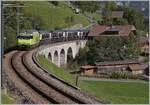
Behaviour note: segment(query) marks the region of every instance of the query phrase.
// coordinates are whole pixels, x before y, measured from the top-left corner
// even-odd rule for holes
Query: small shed
[[[97,73],[97,68],[98,67],[89,65],[85,65],[80,67],[81,73],[83,73],[85,75],[93,75]]]
[[[139,65],[141,64],[135,64],[133,65],[128,65],[130,66],[126,69],[131,72],[132,72],[133,75],[139,75],[144,73],[144,69],[146,69],[141,66]]]
[[[129,66],[132,65],[137,65],[138,64],[139,66],[139,62],[136,60],[125,60],[121,61],[112,61],[98,62],[95,63],[98,69],[97,71],[99,71],[96,73],[105,73],[115,71],[126,71]]]
[[[103,10],[103,16],[108,19],[113,18],[123,18],[124,12],[122,11],[113,11]]]
[[[149,54],[149,38],[145,37],[141,37],[138,39],[139,43],[139,44],[141,48],[141,53],[145,55],[145,54]]]

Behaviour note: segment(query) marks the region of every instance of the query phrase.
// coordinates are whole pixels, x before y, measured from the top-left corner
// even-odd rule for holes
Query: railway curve
[[[21,81],[23,85],[20,87],[18,88],[22,88],[22,92],[25,87],[26,87],[26,92],[29,92],[28,97],[30,97],[33,102],[34,103],[43,104],[41,103],[48,104],[46,103],[63,104],[98,104],[103,103],[101,104],[108,103],[95,97],[80,91],[80,89],[79,88],[68,83],[54,75],[47,71],[38,64],[36,60],[36,56],[38,52],[38,51],[37,47],[36,49],[29,51],[15,51],[9,55],[11,55],[11,56],[4,58],[4,65],[8,64],[12,74],[16,76],[19,79],[17,79],[12,82],[18,83],[16,82]],[[9,74],[10,71],[6,70],[5,69],[6,74],[7,72],[11,78],[13,78],[11,74]],[[5,60],[6,58],[10,60],[7,61]],[[23,87],[24,84],[24,88],[21,87]]]

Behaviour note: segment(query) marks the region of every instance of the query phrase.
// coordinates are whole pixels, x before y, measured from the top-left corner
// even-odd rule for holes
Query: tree
[[[86,12],[92,12],[92,13],[99,9],[100,7],[100,3],[97,1],[85,1],[87,2],[83,1],[74,1],[70,2],[72,3],[77,7],[79,8],[84,12],[88,11]]]
[[[53,5],[57,6],[58,5],[58,1],[50,1]]]
[[[128,38],[116,37],[107,37],[93,38],[93,40],[88,40],[87,42],[87,46],[83,49],[80,50],[78,55],[75,61],[79,62],[77,63],[80,64],[88,64],[95,65],[93,64],[97,61],[114,61],[119,60],[134,59],[138,58],[139,52],[138,54],[139,49],[136,38],[135,37],[133,33],[131,33]]]
[[[128,23],[134,25],[135,25],[136,28],[140,30],[145,30],[144,20],[144,16],[142,15],[143,14],[133,8],[124,6],[119,7],[121,6],[118,6],[116,10],[119,10],[124,11],[124,18],[127,19]]]

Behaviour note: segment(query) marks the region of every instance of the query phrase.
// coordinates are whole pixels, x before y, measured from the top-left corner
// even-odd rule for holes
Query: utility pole
[[[16,23],[17,21],[17,35],[19,35],[19,16],[22,15],[18,12],[20,12],[20,8],[26,7],[28,6],[20,5],[17,3],[17,5],[15,4],[10,4],[6,3],[8,4],[4,3],[4,0],[1,5],[2,9],[2,40],[3,38],[2,43],[2,48],[3,48],[7,45],[3,45],[7,43],[3,42],[7,40],[7,37],[4,37],[4,29],[5,21],[9,18],[11,18],[11,16],[7,16],[7,14],[4,14],[4,9],[7,8],[17,8],[17,18],[16,16],[17,20]],[[2,49],[2,54],[4,54],[4,49]],[[4,18],[4,15],[8,17]],[[5,38],[5,39],[4,40],[4,38]]]
[[[19,14],[20,10],[19,12],[19,7],[17,7],[17,37],[19,34]]]

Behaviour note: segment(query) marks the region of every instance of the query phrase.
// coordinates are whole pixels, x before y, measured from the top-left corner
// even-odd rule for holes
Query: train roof
[[[42,34],[48,34],[50,32],[46,30],[39,30],[39,33]]]
[[[29,30],[21,30],[20,33],[28,33],[39,32],[37,30],[33,29]]]
[[[70,29],[66,29],[62,30],[56,30],[52,32],[79,32],[77,31],[84,32],[88,32],[90,30],[86,29],[78,29],[72,30],[74,29],[68,30]]]

